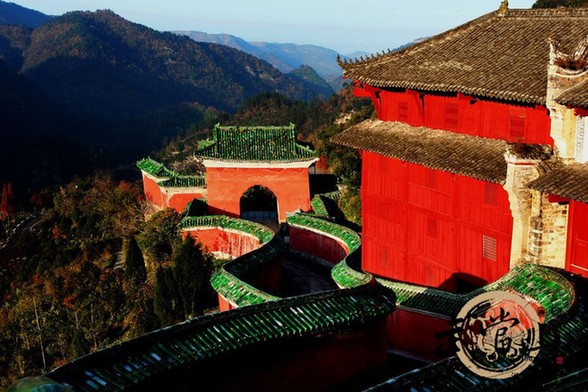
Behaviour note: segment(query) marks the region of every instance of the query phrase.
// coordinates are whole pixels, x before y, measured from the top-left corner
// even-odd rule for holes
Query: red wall
[[[512,227],[513,221],[506,191],[501,186],[408,163],[363,151],[362,160],[363,268],[379,276],[455,291],[459,277],[477,285],[496,280],[509,270]],[[486,258],[483,254],[484,236],[486,236]]]
[[[255,185],[261,185],[267,187],[273,192],[277,199],[280,221],[286,221],[286,212],[292,212],[300,209],[306,211],[310,210],[310,197],[308,168],[207,168],[207,181],[209,213],[214,214],[222,214],[236,217],[240,216],[240,198],[248,189]]]
[[[348,247],[342,242],[340,242],[332,238],[316,232],[297,227],[291,225],[289,228],[290,241],[289,245],[291,249],[307,253],[321,258],[331,263],[336,264],[346,257],[348,253]]]
[[[147,382],[138,385],[136,390],[169,390],[180,391],[193,390],[196,382],[200,391],[290,391],[294,392],[309,391],[349,390],[350,386],[349,381],[360,383],[367,372],[379,370],[386,365],[387,355],[385,319],[371,322],[367,325],[335,333],[323,333],[303,338],[295,337],[251,345],[243,349],[235,350],[200,361],[191,367],[178,367],[172,378],[167,374],[161,377],[149,378]]]
[[[210,252],[215,252],[219,251],[229,255],[234,258],[238,257],[259,248],[261,245],[260,240],[253,236],[247,235],[243,233],[226,231],[217,228],[185,229],[182,233],[184,237],[190,235],[203,245]]]
[[[197,192],[192,193],[173,194],[170,198],[167,202],[168,206],[172,208],[181,213],[185,210],[187,204],[196,199],[200,199],[204,198],[204,194]]]
[[[165,195],[163,195],[156,181],[148,177],[147,175],[143,174],[142,179],[143,177],[143,185],[145,197],[155,205],[162,209],[166,207]]]
[[[575,201],[571,201],[569,208],[569,217],[567,242],[566,263],[566,270],[588,277],[588,204]]]
[[[201,192],[173,194],[168,201],[167,196],[160,188],[156,181],[143,174],[143,187],[146,198],[159,208],[163,209],[169,206],[179,212],[183,212],[187,204],[194,199],[200,198],[204,198],[204,196]]]
[[[462,94],[451,96],[424,94],[411,90],[393,91],[379,90],[366,85],[363,92],[356,93],[356,95],[367,95],[371,97],[380,120],[387,121],[398,121],[417,126],[424,126],[436,129],[441,129],[463,134],[467,134],[516,142],[533,143],[553,146],[553,141],[550,136],[550,119],[547,108],[540,106],[518,106],[511,104],[476,99]]]
[[[428,313],[415,311],[408,308],[398,307],[388,317],[387,327],[388,329],[388,342],[389,346],[397,350],[407,352],[420,358],[433,361],[438,360],[453,354],[453,349],[450,340],[449,332],[452,328],[451,321],[449,318]]]
[[[222,295],[218,294],[219,311],[222,312],[230,310],[235,308],[235,306],[231,305]]]

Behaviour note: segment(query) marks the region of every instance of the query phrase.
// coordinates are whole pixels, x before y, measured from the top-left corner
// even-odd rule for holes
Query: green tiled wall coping
[[[534,299],[539,302],[546,312],[546,321],[553,320],[567,311],[572,305],[574,301],[574,289],[570,282],[559,273],[548,268],[533,264],[523,264],[512,269],[497,281],[466,294],[456,294],[431,288],[393,281],[381,278],[375,278],[379,283],[395,292],[397,296],[397,302],[399,306],[418,309],[451,317],[456,316],[460,309],[472,298],[484,292],[499,290],[512,290]]]
[[[180,228],[185,229],[204,227],[214,227],[226,229],[230,229],[244,232],[252,235],[258,238],[262,244],[270,242],[275,235],[272,230],[265,226],[251,221],[229,217],[224,215],[205,215],[207,216],[185,217],[180,223]]]
[[[159,178],[167,178],[179,175],[179,174],[167,168],[163,164],[156,161],[149,157],[138,161],[136,164],[138,168],[154,177]]]
[[[360,286],[369,283],[374,277],[370,274],[358,271],[349,266],[349,262],[351,258],[356,257],[361,245],[361,240],[359,236],[355,231],[335,223],[306,214],[295,214],[287,218],[287,222],[291,225],[306,228],[325,233],[338,238],[348,246],[349,253],[342,261],[335,265],[331,271],[331,276],[340,288],[350,288]]]
[[[173,188],[188,187],[193,188],[197,187],[202,188],[206,187],[206,176],[182,176],[178,175],[162,181],[159,181],[157,184],[161,187]]]
[[[334,201],[339,201],[341,198],[341,191],[337,190],[337,191],[330,192],[321,194],[321,196]]]
[[[416,309],[451,317],[456,316],[460,309],[472,298],[484,292],[498,290],[512,290],[534,299],[539,302],[546,312],[546,321],[552,320],[564,313],[571,307],[574,300],[574,289],[567,279],[558,273],[548,268],[533,264],[525,264],[514,268],[498,280],[484,287],[466,294],[456,294],[422,286],[379,278],[375,278],[380,284],[396,293],[398,306]],[[359,248],[360,242],[360,237],[350,229],[322,219],[303,214],[298,214],[288,217],[288,223],[325,232],[340,238],[349,246],[350,254]],[[365,283],[371,279],[371,275],[351,268],[348,261],[349,256],[334,267],[332,271],[332,277],[340,287],[354,287]]]
[[[324,202],[322,199],[321,195],[316,194],[311,201],[311,205],[313,210],[316,215],[323,216],[328,216],[329,214],[326,207]]]
[[[191,176],[181,175],[174,171],[165,167],[165,165],[154,160],[149,157],[136,162],[136,164],[139,169],[153,176],[162,180],[156,183],[161,187],[173,188],[182,187],[206,187],[206,176]]]
[[[253,222],[221,215],[211,216],[185,217],[180,223],[180,227],[184,230],[195,228],[211,227],[239,231],[256,237],[261,242],[261,247],[253,251],[243,255],[223,265],[219,271],[211,277],[211,285],[215,290],[234,306],[241,307],[275,300],[279,298],[256,288],[244,281],[247,274],[259,269],[273,261],[281,255],[285,249],[285,245],[282,239],[276,236],[272,230],[260,224]]]
[[[160,377],[168,373],[173,374],[175,369],[189,367],[213,357],[262,343],[284,339],[298,339],[356,330],[384,318],[394,307],[394,297],[373,284],[354,289],[333,291],[295,297],[260,304],[196,318],[164,329],[158,330],[75,360],[48,373],[47,377],[58,382],[71,385],[76,391],[121,391],[147,387],[150,379]]]
[[[483,291],[511,289],[525,292],[539,301],[548,310],[545,324],[541,325],[541,347],[531,366],[516,376],[504,379],[489,379],[478,376],[465,367],[455,356],[389,380],[370,389],[370,391],[443,390],[473,390],[485,392],[520,390],[546,391],[551,390],[584,390],[585,384],[579,385],[576,381],[585,382],[587,371],[583,369],[579,374],[576,370],[585,368],[588,351],[588,297],[588,280],[577,275],[573,275],[564,271],[560,273],[545,267],[529,264],[514,268],[503,279],[463,297],[470,297]],[[565,362],[555,370],[555,357],[561,357]],[[397,300],[402,301],[400,293]],[[546,287],[542,288],[542,282]]]
[[[287,223],[291,225],[317,230],[338,238],[348,247],[350,254],[359,248],[361,244],[361,240],[358,234],[354,231],[348,228],[329,221],[306,214],[294,214],[287,217]]]

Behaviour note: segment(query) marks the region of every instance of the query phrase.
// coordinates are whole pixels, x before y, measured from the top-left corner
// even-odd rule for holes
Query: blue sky
[[[162,31],[179,30],[193,30],[211,33],[226,33],[236,35],[250,41],[289,42],[324,46],[345,54],[356,51],[379,52],[386,49],[391,49],[421,37],[433,35],[453,27],[498,8],[501,0],[419,0],[409,1],[387,0],[8,0],[23,6],[41,11],[47,14],[56,15],[75,10],[110,9],[127,19]],[[535,0],[510,0],[510,8],[530,8]]]

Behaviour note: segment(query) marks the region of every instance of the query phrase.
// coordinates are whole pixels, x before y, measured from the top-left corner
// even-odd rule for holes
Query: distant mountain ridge
[[[0,184],[8,179],[23,178],[21,188],[32,175],[37,183],[54,183],[94,165],[110,165],[135,159],[160,146],[163,140],[219,119],[226,113],[233,113],[248,99],[267,92],[278,93],[296,100],[311,100],[317,97],[327,97],[323,86],[308,78],[285,74],[259,58],[227,46],[210,43],[200,43],[176,34],[160,32],[124,19],[110,10],[93,12],[71,12],[51,19],[35,29],[21,25],[0,25],[0,115],[0,136],[7,144],[0,151],[0,165],[5,168],[0,174]],[[73,145],[78,156],[74,162],[64,148]],[[59,170],[59,160],[64,163]]]
[[[301,45],[289,43],[249,42],[239,37],[228,34],[209,34],[204,32],[194,31],[175,31],[175,33],[187,36],[198,42],[211,42],[226,45],[246,52],[266,61],[283,72],[290,72],[303,65],[307,65],[311,67],[324,79],[329,82],[341,76],[343,72],[338,65],[336,60],[338,53],[334,50],[314,45]]]
[[[21,6],[14,3],[6,2],[0,0],[0,25],[18,25],[36,28],[42,25],[52,19],[52,17],[35,10],[29,9]]]
[[[89,113],[114,113],[132,115],[143,111],[186,102],[194,102],[228,111],[235,111],[247,98],[266,91],[275,91],[295,99],[310,99],[321,94],[311,86],[302,84],[253,56],[226,46],[198,42],[170,33],[162,33],[141,25],[130,22],[110,11],[104,10],[95,12],[71,12],[57,18],[30,32],[30,36],[20,40],[30,42],[21,53],[23,60],[22,67],[19,71],[35,81],[48,95],[67,106]],[[0,31],[0,42],[14,42],[14,29],[6,28]],[[19,45],[3,45],[14,52]],[[0,53],[14,58],[16,53]]]

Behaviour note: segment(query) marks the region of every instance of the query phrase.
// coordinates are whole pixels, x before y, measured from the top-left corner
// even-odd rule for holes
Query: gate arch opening
[[[246,190],[242,195],[240,199],[240,216],[242,219],[246,219],[267,225],[273,228],[278,227],[278,201],[276,195],[267,187],[260,185],[254,185]]]

